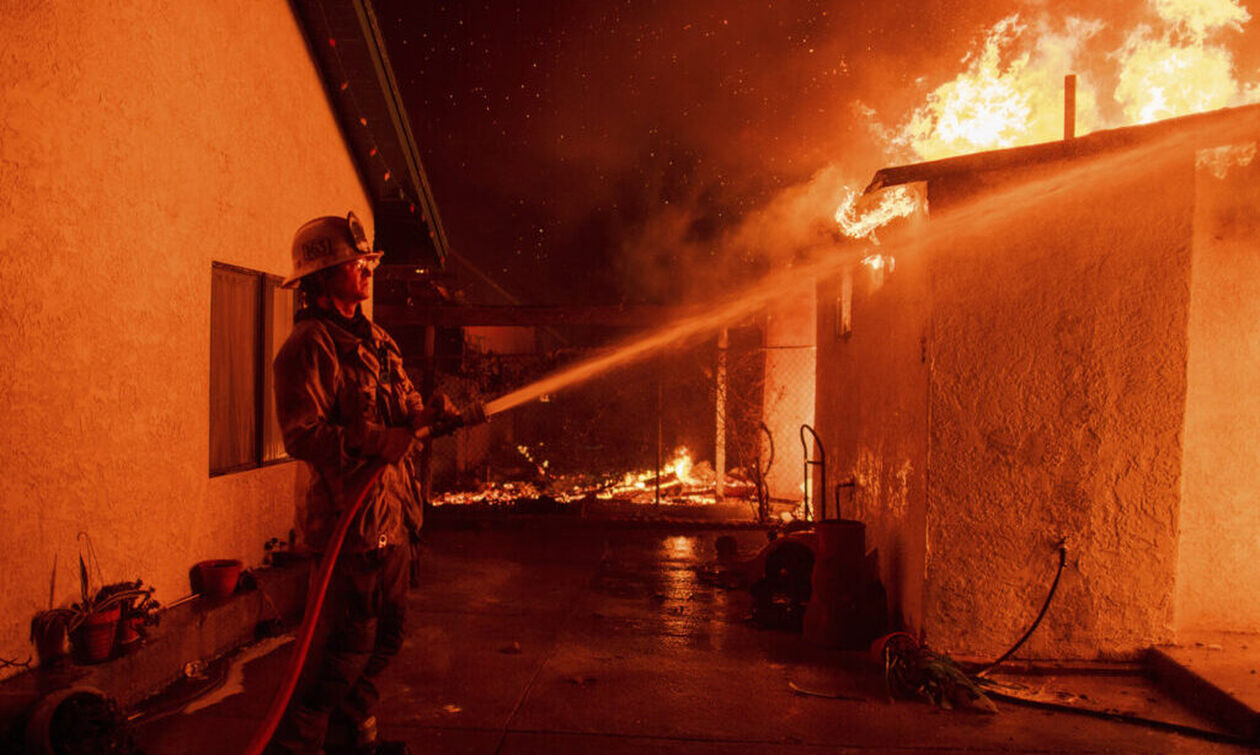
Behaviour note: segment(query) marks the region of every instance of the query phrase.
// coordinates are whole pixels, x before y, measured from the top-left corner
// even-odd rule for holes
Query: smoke
[[[1059,139],[1063,132],[1063,75],[1079,73],[1075,99],[1075,126],[1077,134],[1257,101],[1257,86],[1243,82],[1224,36],[1241,32],[1251,14],[1234,0],[1152,0],[1131,14],[1117,14],[1108,21],[1089,14],[1067,15],[1036,7],[1001,18],[976,40],[954,70],[923,96],[922,102],[889,124],[881,120],[878,108],[857,100],[851,108],[877,146],[872,151],[842,150],[838,159],[800,185],[780,192],[707,245],[696,245],[686,234],[688,216],[674,209],[624,249],[627,258],[667,257],[683,275],[680,280],[657,268],[666,294],[683,295],[686,282],[702,281],[709,289],[720,276],[687,271],[681,260],[705,258],[721,269],[761,274],[770,267],[795,264],[812,250],[838,247],[835,230],[825,222],[829,202],[845,235],[855,238],[867,237],[882,224],[914,212],[914,197],[889,195],[859,211],[854,200],[863,180],[852,178],[862,161],[858,156],[881,155],[885,164],[919,161]]]
[[[838,164],[830,164],[804,181],[774,192],[763,204],[742,214],[726,217],[727,212],[711,198],[693,197],[691,202],[661,207],[624,239],[617,256],[619,268],[626,279],[633,279],[646,300],[663,302],[712,299],[729,289],[780,266],[801,263],[819,251],[833,248],[840,240],[833,214],[844,197],[844,188],[856,175]]]
[[[846,189],[859,188],[882,166],[1059,137],[1062,127],[1062,75],[1077,72],[1078,133],[1143,118],[1142,92],[1162,91],[1175,108],[1193,106],[1189,93],[1162,84],[1186,74],[1159,70],[1194,45],[1226,51],[1204,55],[1228,81],[1251,80],[1253,52],[1230,58],[1229,49],[1242,49],[1250,13],[1234,0],[1125,0],[1100,7],[1084,0],[968,3],[825,3],[803,0],[756,4],[702,1],[613,5],[562,0],[532,8],[469,4],[417,10],[412,3],[378,1],[379,16],[398,19],[386,29],[394,64],[411,72],[401,78],[434,190],[454,247],[529,301],[670,301],[705,298],[725,287],[835,246],[839,235],[833,217]],[[992,97],[962,108],[969,86],[991,86]],[[1253,90],[1242,83],[1213,103],[1249,101]],[[992,117],[990,137],[974,138],[962,125]],[[401,44],[411,34],[411,62]]]

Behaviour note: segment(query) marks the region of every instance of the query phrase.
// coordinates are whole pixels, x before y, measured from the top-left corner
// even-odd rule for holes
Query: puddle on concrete
[[[286,635],[266,639],[245,647],[230,660],[226,680],[221,686],[202,697],[190,702],[180,712],[187,715],[212,706],[228,698],[245,692],[244,679],[244,665],[265,656],[294,640],[294,636]]]

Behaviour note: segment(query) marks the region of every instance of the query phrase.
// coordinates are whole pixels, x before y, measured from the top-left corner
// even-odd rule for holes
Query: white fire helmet
[[[349,212],[346,217],[328,216],[316,218],[302,225],[295,234],[292,245],[292,275],[282,283],[282,287],[289,288],[296,286],[301,278],[318,271],[350,261],[362,258],[375,262],[382,257],[382,252],[373,252],[362,224],[353,212]]]

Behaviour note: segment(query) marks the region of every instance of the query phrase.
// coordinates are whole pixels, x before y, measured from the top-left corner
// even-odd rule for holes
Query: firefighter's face
[[[359,302],[368,299],[370,295],[370,284],[374,265],[372,261],[365,259],[357,259],[336,266],[328,281],[329,294],[333,297],[344,301]]]

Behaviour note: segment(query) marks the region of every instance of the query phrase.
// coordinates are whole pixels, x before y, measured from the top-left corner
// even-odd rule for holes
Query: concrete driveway
[[[425,547],[423,584],[411,597],[408,639],[400,658],[384,677],[381,734],[408,741],[415,753],[812,753],[858,750],[948,750],[1166,752],[1231,751],[1224,745],[1131,724],[1003,704],[998,715],[939,710],[918,701],[888,702],[879,675],[855,655],[812,648],[795,634],[759,629],[745,622],[751,601],[747,592],[726,590],[701,580],[697,568],[714,559],[717,530],[673,529],[551,520],[490,529],[430,529]],[[140,740],[148,753],[239,752],[265,709],[292,643],[239,666],[237,693],[225,689],[215,704],[141,726]],[[733,530],[743,554],[751,554],[766,541],[763,531]],[[797,694],[789,685],[833,695],[835,699]]]

